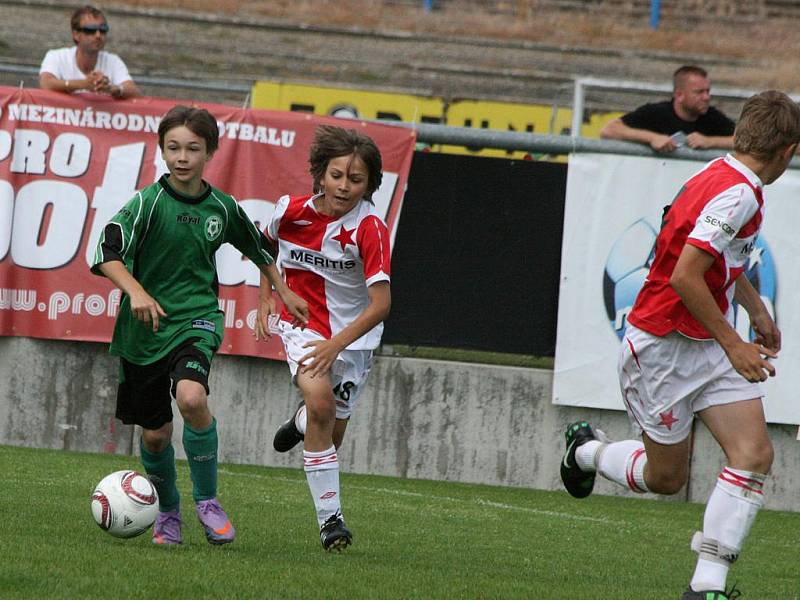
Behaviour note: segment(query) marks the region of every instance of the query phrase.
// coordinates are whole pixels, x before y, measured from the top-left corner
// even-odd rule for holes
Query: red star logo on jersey
[[[673,409],[671,409],[667,412],[663,412],[659,414],[661,421],[661,425],[665,426],[669,430],[671,431],[673,424],[679,421],[679,419],[675,418],[673,413]]]
[[[344,225],[342,225],[339,234],[331,238],[339,242],[341,246],[343,252],[348,244],[355,245],[352,238],[352,235],[356,228],[350,230],[346,229]]]

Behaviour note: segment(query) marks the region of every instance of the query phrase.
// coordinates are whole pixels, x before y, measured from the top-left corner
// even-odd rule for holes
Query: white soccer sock
[[[331,446],[328,450],[317,452],[303,451],[304,467],[308,484],[315,506],[318,521],[320,526],[332,515],[341,511],[339,492],[339,466],[335,447]]]
[[[590,440],[577,448],[575,452],[575,457],[576,463],[581,470],[582,471],[591,473],[597,471],[597,465],[596,461],[598,452],[603,444],[597,440]]]
[[[306,407],[304,403],[297,411],[294,419],[295,421],[295,425],[301,434],[305,435],[306,431],[307,423],[307,416]]]
[[[604,477],[638,493],[644,493],[649,491],[644,479],[644,470],[647,460],[643,443],[636,440],[625,440],[602,445],[597,450],[595,461],[598,473]]]
[[[736,560],[757,513],[764,503],[763,486],[766,475],[726,467],[720,474],[708,501],[704,515],[703,534],[704,542],[701,547],[695,572],[690,585],[694,591],[724,590],[728,571],[732,562]],[[718,552],[706,552],[713,547],[723,547],[722,554],[732,554],[732,557],[722,558],[717,556]]]

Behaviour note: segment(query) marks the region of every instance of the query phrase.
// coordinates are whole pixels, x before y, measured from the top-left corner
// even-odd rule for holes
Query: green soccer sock
[[[140,445],[141,461],[147,474],[157,491],[159,498],[159,510],[163,512],[175,511],[180,509],[180,496],[176,485],[177,477],[174,450],[171,443],[161,453],[153,453],[148,451],[140,438]]]
[[[218,448],[217,423],[214,418],[211,425],[207,428],[202,430],[195,430],[188,423],[184,423],[183,438],[184,449],[188,459],[193,487],[193,497],[196,502],[215,498],[217,493],[217,452]]]

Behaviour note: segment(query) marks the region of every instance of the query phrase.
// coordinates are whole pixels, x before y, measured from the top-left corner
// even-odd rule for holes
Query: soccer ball
[[[129,470],[121,470],[104,477],[97,485],[91,497],[91,509],[93,517],[99,527],[115,537],[130,538],[142,534],[154,523],[159,511],[158,496],[156,490],[148,478],[137,472]]]

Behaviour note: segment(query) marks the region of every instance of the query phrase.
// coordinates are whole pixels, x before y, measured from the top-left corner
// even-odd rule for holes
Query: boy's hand
[[[293,325],[302,329],[306,327],[308,323],[309,311],[307,302],[297,294],[287,287],[283,290],[279,290],[282,302],[288,311],[294,318]]]
[[[159,318],[168,316],[158,302],[142,289],[133,292],[130,296],[130,301],[131,311],[135,318],[141,321],[145,324],[152,324],[152,328],[153,332],[157,332],[159,328]]]
[[[727,352],[732,365],[747,380],[754,383],[766,380],[768,376],[773,377],[776,373],[775,367],[767,359],[779,357],[777,351],[772,350],[759,343],[750,343],[742,341]]]
[[[256,321],[254,333],[256,340],[266,340],[271,338],[272,334],[269,325],[269,320],[270,316],[277,314],[277,304],[271,293],[267,296],[260,296],[257,311]]]
[[[320,375],[324,375],[328,373],[341,350],[337,343],[330,339],[316,340],[305,343],[303,347],[313,349],[299,360],[300,368],[300,373],[307,374],[312,378]]]
[[[781,333],[771,316],[766,312],[753,316],[751,314],[751,325],[756,334],[755,342],[761,344],[767,348],[777,352],[781,350]]]

